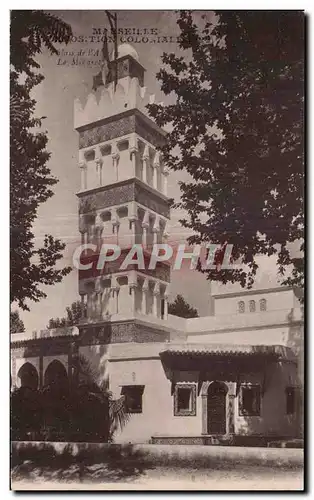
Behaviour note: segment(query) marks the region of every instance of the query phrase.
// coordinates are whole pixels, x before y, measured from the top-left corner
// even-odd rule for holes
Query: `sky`
[[[54,188],[54,196],[39,208],[37,219],[34,226],[34,234],[38,245],[42,243],[43,237],[47,233],[59,238],[67,244],[61,266],[72,265],[72,255],[74,250],[80,243],[80,234],[78,230],[78,201],[76,194],[80,188],[80,173],[78,163],[78,134],[73,127],[74,99],[79,97],[84,103],[92,89],[93,76],[99,72],[99,56],[97,52],[103,46],[95,35],[95,29],[108,27],[107,19],[104,11],[69,11],[50,11],[57,15],[72,26],[74,41],[65,46],[59,47],[61,51],[60,55],[51,55],[46,49],[37,58],[45,79],[34,91],[34,97],[37,101],[36,116],[46,116],[42,126],[47,132],[49,139],[47,148],[51,153],[49,164],[52,174],[60,181]],[[162,94],[155,76],[161,65],[162,52],[179,52],[175,37],[180,32],[176,24],[177,14],[173,11],[118,11],[118,26],[123,32],[121,42],[128,41],[135,47],[139,55],[139,60],[146,70],[145,77],[145,85],[149,93],[156,95],[156,100],[168,102]],[[48,297],[37,303],[28,303],[31,312],[21,311],[26,330],[44,329],[50,318],[64,316],[66,306],[79,299],[77,273],[75,269],[60,284],[43,288]],[[178,293],[183,294],[187,301],[198,309],[200,316],[206,316],[211,312],[210,284],[202,273],[190,271],[173,271],[170,299]],[[180,194],[178,180],[184,180],[185,173],[170,172],[168,195],[178,201]],[[178,221],[182,214],[172,210],[171,221],[171,235],[176,234],[183,243],[187,235]],[[198,24],[202,24],[212,16],[211,12],[199,12],[195,14]],[[79,56],[80,65],[72,65],[72,59],[82,50],[84,55]],[[267,272],[268,285],[272,274]]]

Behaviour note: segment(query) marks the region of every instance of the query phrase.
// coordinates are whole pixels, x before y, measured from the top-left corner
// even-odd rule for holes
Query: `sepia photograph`
[[[10,388],[10,488],[14,491],[304,491],[305,364],[304,359],[304,270],[305,234],[304,211],[304,119],[306,14],[301,10],[10,10]]]

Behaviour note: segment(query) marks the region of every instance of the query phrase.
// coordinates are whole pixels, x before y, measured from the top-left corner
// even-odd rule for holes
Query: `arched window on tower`
[[[266,298],[265,300],[264,298],[260,300],[260,311],[266,311],[267,307],[267,303]]]
[[[244,301],[240,301],[238,304],[238,312],[240,313],[244,313],[245,311],[245,305]]]
[[[255,312],[256,310],[256,305],[254,300],[250,300],[249,303],[249,311],[251,312]]]

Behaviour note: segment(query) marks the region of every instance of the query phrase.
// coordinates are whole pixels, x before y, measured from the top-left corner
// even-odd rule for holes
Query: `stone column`
[[[82,191],[87,189],[87,165],[84,160],[84,162],[80,162],[79,165],[81,173],[81,191]]]
[[[142,296],[141,313],[144,315],[148,314],[147,313],[147,293],[149,289],[149,283],[147,279],[145,279],[145,280],[142,287]]]
[[[146,145],[142,156],[143,166],[142,178],[143,182],[147,183],[147,172],[149,164],[149,149],[147,145]]]
[[[234,434],[235,432],[235,395],[233,394],[229,394],[228,401],[228,412],[227,429],[227,433],[230,434]]]
[[[97,246],[101,247],[101,241],[102,233],[104,226],[104,224],[100,214],[97,214],[95,220],[95,228],[97,236]]]
[[[128,276],[129,288],[131,292],[131,313],[134,314],[135,312],[135,296],[137,285],[137,275],[135,271],[131,271]]]
[[[157,300],[158,302],[158,297],[160,294],[160,290],[159,283],[156,282],[154,286],[153,293],[153,314],[156,318],[158,315],[158,307]]]
[[[132,162],[133,176],[136,177],[136,163],[138,152],[138,142],[136,137],[134,133],[130,138],[129,142],[129,146],[130,156]]]
[[[207,401],[207,394],[203,394],[201,395],[202,403],[202,434],[204,435],[208,434],[208,428]]]
[[[226,430],[228,434],[234,434],[235,432],[235,406],[236,386],[236,382],[231,382],[227,383],[228,388],[227,399],[227,428]]]
[[[153,164],[153,186],[157,191],[158,185],[158,178],[157,180],[158,173],[158,169],[160,169],[160,153],[157,151],[155,155],[154,161]]]
[[[157,167],[154,163],[153,166],[153,188],[157,190]]]
[[[118,234],[119,224],[120,226],[119,218],[117,214],[116,209],[112,209],[111,212],[111,221],[113,228],[113,233],[116,234],[117,238],[116,239],[116,243],[118,243]]]
[[[78,346],[76,342],[72,342],[69,346],[68,359],[68,369],[69,387],[71,391],[78,383],[79,381],[79,369],[78,371],[79,365],[79,350]]]
[[[156,217],[155,222],[153,228],[153,242],[154,244],[158,243],[158,234],[160,231],[160,222],[158,217]]]
[[[207,405],[208,401],[208,388],[211,382],[209,381],[204,381],[202,384],[201,390],[202,408],[202,434],[204,435],[208,434],[208,409]]]
[[[118,169],[118,165],[120,156],[117,144],[117,142],[114,142],[112,146],[112,154],[113,166],[115,170],[115,174],[116,180],[117,182],[119,180]]]
[[[166,196],[168,196],[168,180],[169,172],[168,170],[164,168],[163,173],[164,183],[163,190],[163,194]]]
[[[112,284],[111,288],[113,296],[113,314],[118,314],[119,310],[119,305],[118,301],[119,291],[120,288],[118,283],[116,277],[113,277],[112,280]]]
[[[41,348],[39,355],[39,389],[42,389],[43,387],[43,380],[44,376],[43,371],[43,355],[42,350]]]
[[[149,215],[148,211],[146,211],[144,217],[142,224],[143,232],[143,239],[142,244],[143,242],[143,247],[146,248],[147,246],[147,233],[149,226]]]
[[[167,243],[169,236],[169,223],[167,220],[166,223],[163,234],[163,242]]]
[[[101,185],[102,187],[102,171],[103,161],[101,151],[99,146],[96,146],[95,151],[95,159],[96,171],[99,175],[98,182],[100,187]]]
[[[137,211],[137,207],[135,202],[131,202],[128,207],[129,213],[129,217],[128,217],[130,225],[131,236],[130,241],[131,245],[134,245],[136,242],[136,229]]]
[[[168,319],[168,303],[169,291],[169,287],[167,286],[164,293],[164,315],[163,319],[166,320]]]

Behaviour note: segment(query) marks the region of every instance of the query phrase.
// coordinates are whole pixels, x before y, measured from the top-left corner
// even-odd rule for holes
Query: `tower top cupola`
[[[94,127],[97,122],[114,117],[122,113],[136,108],[144,114],[148,115],[147,105],[155,103],[155,95],[149,93],[144,85],[144,78],[145,68],[139,63],[139,56],[135,48],[126,43],[118,46],[117,57],[115,60],[113,52],[108,65],[104,66],[103,75],[99,74],[103,82],[95,92],[94,88],[89,94],[86,99],[80,100],[76,98],[74,109],[74,119],[75,129],[79,131],[83,128],[87,128]]]
[[[135,48],[129,44],[125,43],[124,43],[118,46],[118,59],[119,59],[126,56],[130,56],[138,62],[139,62],[139,56]],[[113,51],[111,56],[111,60],[115,59],[114,58],[114,51]]]
[[[118,53],[116,61],[114,58],[114,51],[112,52],[109,65],[110,69],[109,73],[106,79],[106,83],[107,85],[113,82],[115,78],[115,73],[117,70],[117,79],[118,83],[121,79],[128,78],[137,78],[139,83],[140,88],[144,86],[144,75],[145,69],[139,62],[139,56],[135,48],[130,45],[125,43],[118,46]]]

